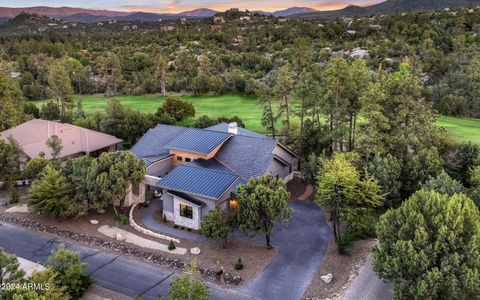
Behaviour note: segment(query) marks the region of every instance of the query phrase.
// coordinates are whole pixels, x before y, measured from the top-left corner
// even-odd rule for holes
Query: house
[[[214,16],[213,18],[213,22],[216,23],[225,23],[225,21],[224,17],[220,16]]]
[[[175,27],[173,26],[168,25],[170,26],[162,26],[160,29],[163,31],[171,31],[175,30]]]
[[[220,25],[211,25],[210,28],[211,31],[217,31],[222,29],[222,26]]]
[[[57,158],[64,159],[89,154],[93,156],[97,156],[101,153],[107,151],[113,151],[121,149],[122,140],[110,135],[83,128],[70,124],[63,123],[38,119],[33,119],[14,127],[0,132],[0,139],[7,139],[11,137],[16,140],[22,150],[23,154],[21,160],[22,166],[29,160],[38,156],[43,153],[47,159],[52,159],[51,150],[46,143],[47,139],[54,135],[58,136],[62,142],[63,148]]]
[[[126,205],[151,201],[162,201],[163,216],[178,225],[198,230],[201,223],[201,218],[207,215],[209,211],[217,207],[221,207],[225,209],[235,209],[238,205],[235,194],[238,185],[246,183],[249,179],[266,174],[289,180],[298,168],[298,156],[291,150],[281,143],[267,136],[238,127],[236,123],[221,123],[205,129],[189,128],[161,124],[148,131],[131,150],[140,159],[146,160],[147,174],[143,183],[132,188],[126,199]]]

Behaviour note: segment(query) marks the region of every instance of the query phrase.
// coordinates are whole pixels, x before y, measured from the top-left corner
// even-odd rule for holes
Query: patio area
[[[162,209],[162,201],[158,199],[152,199],[148,207],[139,208],[139,219],[145,228],[162,234],[174,237],[187,239],[204,243],[213,243],[213,241],[203,236],[197,232],[183,230],[179,228],[175,228],[171,226],[160,221],[161,217],[160,213]]]

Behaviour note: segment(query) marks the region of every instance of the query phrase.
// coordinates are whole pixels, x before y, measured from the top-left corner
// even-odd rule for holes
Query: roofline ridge
[[[235,174],[233,174],[218,170],[207,168],[197,166],[193,166],[188,164],[185,164],[178,167],[188,167],[192,168],[208,170],[209,171],[220,173],[229,175],[239,177],[239,175]]]

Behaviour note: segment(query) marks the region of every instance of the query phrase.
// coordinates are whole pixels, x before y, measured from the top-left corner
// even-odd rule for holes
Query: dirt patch
[[[327,252],[318,270],[303,297],[304,300],[315,299],[334,299],[339,298],[348,285],[355,277],[368,256],[371,247],[374,243],[374,239],[356,241],[349,250],[350,255],[343,255],[339,254],[337,246],[334,240],[331,241],[328,247]],[[327,284],[320,277],[329,273],[333,274],[333,278],[331,282]]]
[[[296,177],[287,183],[287,188],[291,195],[289,200],[313,200],[314,196],[314,190],[312,186],[304,184],[301,179]]]
[[[189,253],[181,257],[188,262],[195,258],[199,266],[206,268],[219,270],[222,266],[225,272],[242,277],[244,283],[251,281],[257,274],[263,270],[279,250],[275,248],[271,250],[266,249],[266,245],[257,241],[236,237],[228,240],[226,249],[218,243],[205,243],[179,238],[181,247],[189,248],[198,247],[203,251],[200,255],[193,255]],[[141,221],[139,215],[141,208],[134,211],[134,219],[141,227],[146,227]],[[234,265],[240,257],[244,265],[244,269],[240,271],[235,270]],[[164,222],[160,216],[155,218],[160,222]],[[192,230],[192,233],[199,234],[196,230]],[[173,222],[169,224],[173,227]],[[138,232],[130,228],[134,232]],[[158,240],[161,242],[165,240]],[[179,258],[179,256],[174,257]]]
[[[111,300],[109,299],[116,300],[132,300],[133,298],[127,296],[110,290],[104,288],[98,285],[94,284],[89,289],[86,293],[82,298],[82,300]]]

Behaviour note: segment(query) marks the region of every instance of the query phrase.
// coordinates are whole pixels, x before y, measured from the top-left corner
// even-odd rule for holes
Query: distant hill
[[[199,8],[201,9],[197,9],[189,11],[185,11],[178,14],[179,15],[189,17],[211,17],[218,13],[218,11],[206,8]]]
[[[12,18],[18,15],[23,12],[52,17],[63,16],[68,16],[80,14],[87,14],[95,16],[103,16],[110,17],[125,16],[131,13],[127,12],[123,12],[104,10],[96,10],[79,8],[69,7],[53,7],[39,6],[37,7],[11,8],[9,7],[0,7],[0,15]]]
[[[277,17],[283,17],[298,14],[303,14],[316,12],[316,10],[311,8],[305,7],[293,7],[286,9],[273,12],[272,15],[276,16]]]
[[[295,15],[295,17],[309,19],[332,18],[347,17],[371,15],[388,14],[411,11],[426,11],[441,10],[447,8],[456,8],[480,5],[480,0],[388,0],[374,5],[362,7],[353,5],[348,6],[343,9],[331,11],[319,11],[311,13]]]

